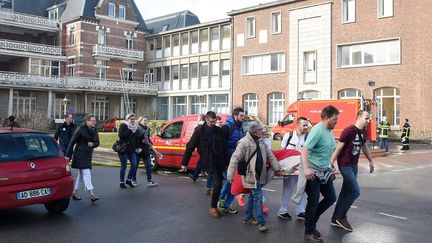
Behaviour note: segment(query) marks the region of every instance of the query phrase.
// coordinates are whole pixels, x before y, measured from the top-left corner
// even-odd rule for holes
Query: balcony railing
[[[55,46],[47,45],[32,43],[17,41],[10,40],[0,39],[0,52],[1,54],[2,50],[15,51],[26,53],[27,52],[41,54],[59,56],[61,56],[61,47]]]
[[[0,22],[3,24],[11,24],[9,25],[24,27],[32,29],[41,30],[54,31],[58,31],[57,21],[44,17],[24,14],[20,13],[13,12],[3,11],[0,10]]]
[[[123,60],[125,59],[139,61],[143,61],[144,59],[144,53],[143,51],[133,50],[122,48],[110,46],[98,45],[98,44],[94,46],[93,47],[93,56],[102,56]]]
[[[121,93],[123,89],[123,83],[119,80],[113,80],[78,77],[69,77],[47,76],[34,75],[25,73],[7,72],[0,71],[0,85],[12,87],[27,87],[56,90],[85,90],[105,92],[112,92]],[[124,87],[128,92],[138,94],[156,94],[159,85],[151,82],[137,81],[124,81]]]

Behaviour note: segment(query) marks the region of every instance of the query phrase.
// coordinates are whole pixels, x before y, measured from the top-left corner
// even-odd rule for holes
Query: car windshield
[[[5,162],[11,162],[32,160],[39,159],[57,157],[59,156],[59,150],[57,145],[54,139],[50,136],[46,134],[41,134],[31,133],[29,134],[0,134],[0,163]]]

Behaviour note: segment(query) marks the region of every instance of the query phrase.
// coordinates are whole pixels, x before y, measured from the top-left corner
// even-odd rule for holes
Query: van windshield
[[[41,134],[31,133],[29,134],[0,134],[0,163],[5,162],[9,162],[26,161],[31,160],[48,158],[59,157],[59,150],[57,145],[55,141],[52,137],[47,134]]]

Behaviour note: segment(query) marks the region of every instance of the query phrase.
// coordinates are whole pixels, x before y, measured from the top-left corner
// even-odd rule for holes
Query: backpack
[[[295,146],[295,144],[290,144],[291,138],[292,140],[294,130],[290,131],[286,146],[285,147],[286,150],[288,146],[289,145]],[[308,131],[305,135],[304,141],[306,141],[308,135]]]

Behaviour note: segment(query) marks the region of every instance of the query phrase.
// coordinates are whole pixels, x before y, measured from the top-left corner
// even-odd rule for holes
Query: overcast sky
[[[226,12],[252,6],[262,3],[270,2],[275,0],[135,0],[140,12],[144,19],[147,19],[164,15],[185,10],[188,10],[197,15],[202,23],[220,19],[227,18]]]

